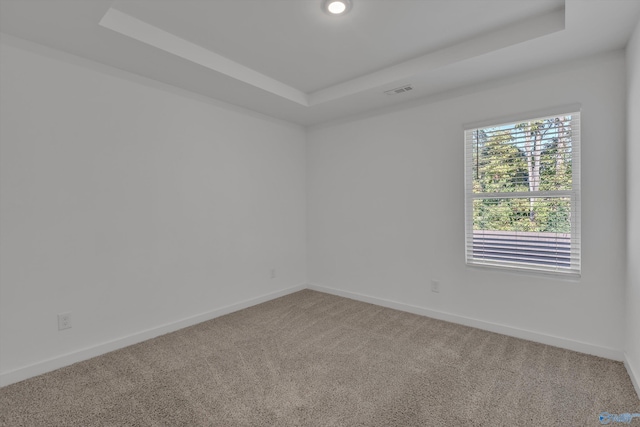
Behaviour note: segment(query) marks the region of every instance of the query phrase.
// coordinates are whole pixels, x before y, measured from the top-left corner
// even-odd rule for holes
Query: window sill
[[[581,273],[557,271],[538,270],[534,268],[526,268],[526,267],[494,265],[490,264],[466,262],[466,267],[473,270],[496,271],[517,275],[524,276],[546,278],[563,281],[572,282],[579,282],[581,279]]]

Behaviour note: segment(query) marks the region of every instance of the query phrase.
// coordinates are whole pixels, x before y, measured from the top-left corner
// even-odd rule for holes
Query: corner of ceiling
[[[309,103],[307,94],[301,91],[207,49],[172,34],[158,27],[151,25],[111,7],[98,23],[101,26],[136,40],[210,69],[271,93],[306,107]]]

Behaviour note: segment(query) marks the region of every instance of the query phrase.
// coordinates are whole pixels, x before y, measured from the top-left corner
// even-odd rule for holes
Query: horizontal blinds
[[[465,130],[466,190],[466,258],[468,264],[485,265],[574,274],[580,273],[580,114],[570,113],[481,128]]]

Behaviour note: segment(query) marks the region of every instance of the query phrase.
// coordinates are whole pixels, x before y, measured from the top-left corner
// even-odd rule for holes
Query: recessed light
[[[351,7],[351,0],[323,0],[322,5],[322,9],[327,13],[333,15],[343,15],[349,11]]]

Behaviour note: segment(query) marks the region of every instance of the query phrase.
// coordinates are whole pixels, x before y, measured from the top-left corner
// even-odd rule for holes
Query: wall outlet
[[[271,279],[275,279],[276,277],[276,269],[271,269],[270,272],[270,277]]]
[[[62,314],[58,314],[58,330],[63,330],[68,329],[72,327],[71,322],[71,313],[60,313]]]
[[[431,291],[435,293],[439,293],[440,291],[440,282],[437,280],[431,280]]]

